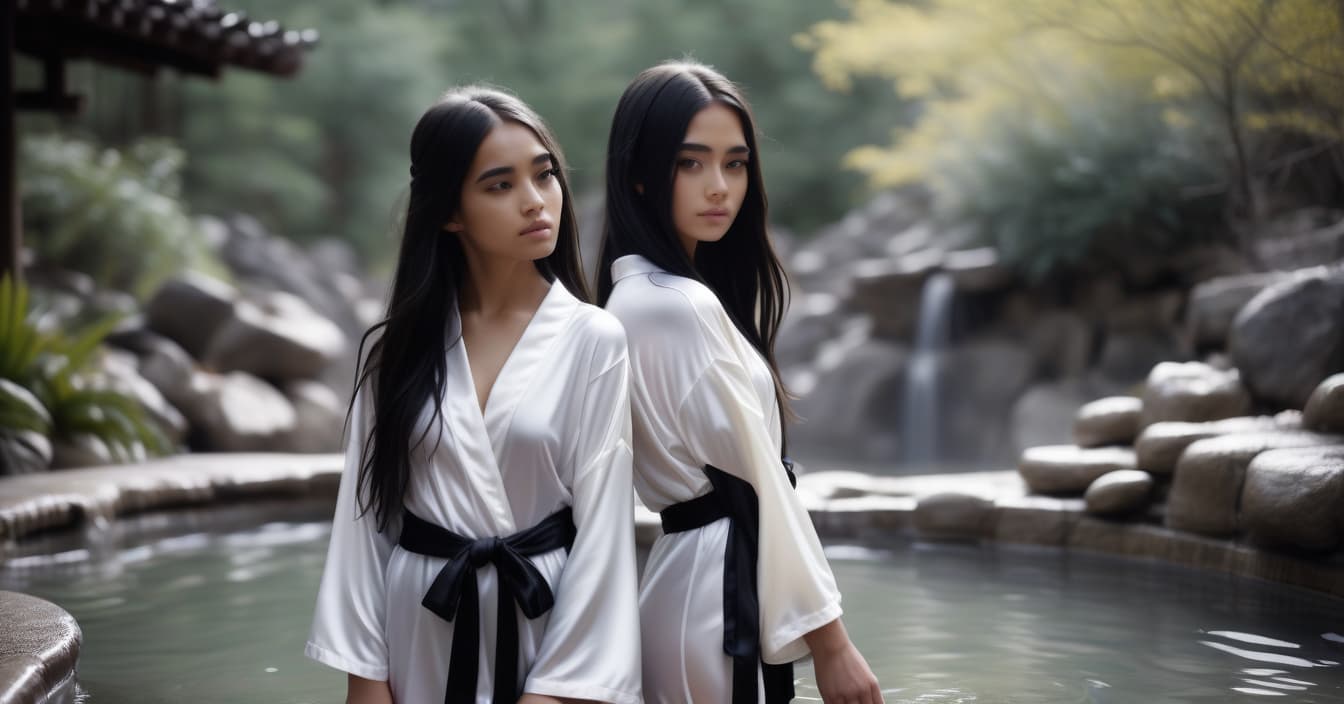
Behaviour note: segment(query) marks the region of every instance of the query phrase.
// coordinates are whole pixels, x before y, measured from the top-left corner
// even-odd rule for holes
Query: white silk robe
[[[769,664],[789,663],[809,654],[803,635],[841,616],[840,595],[810,518],[791,486],[781,462],[781,421],[772,377],[766,362],[735,327],[714,293],[698,281],[667,273],[643,257],[630,254],[613,262],[614,289],[606,307],[626,328],[632,374],[631,399],[634,417],[635,487],[643,503],[655,512],[713,490],[703,468],[707,463],[752,484],[760,502],[758,575],[762,657]],[[640,587],[644,697],[651,704],[719,704],[731,701],[732,661],[723,649],[723,564],[729,521],[724,518],[699,529],[660,536],[651,551]]]
[[[623,329],[612,315],[577,300],[558,282],[553,285],[498,375],[482,416],[462,341],[450,348],[441,423],[416,450],[404,504],[413,514],[467,538],[505,537],[532,526],[566,506],[572,506],[577,533],[571,552],[562,548],[530,558],[556,595],[552,610],[532,621],[519,612],[519,670],[525,692],[627,704],[641,702],[628,388],[628,362]],[[356,499],[358,465],[371,422],[370,398],[356,397],[330,542],[306,655],[332,667],[367,679],[388,681],[397,702],[407,704],[443,702],[454,626],[420,604],[446,560],[405,551],[398,544],[401,512],[385,532],[377,532],[373,511],[359,515]],[[477,703],[491,702],[496,640],[497,571],[487,564],[477,574],[480,603]]]

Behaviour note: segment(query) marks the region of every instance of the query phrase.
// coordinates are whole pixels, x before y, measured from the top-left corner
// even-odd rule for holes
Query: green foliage
[[[88,273],[102,286],[146,296],[165,278],[187,267],[217,269],[180,199],[178,176],[184,157],[182,151],[161,140],[140,141],[124,149],[98,149],[88,142],[53,135],[28,136],[21,143],[20,181],[26,242],[36,251],[39,262]]]
[[[437,0],[327,0],[296,3],[236,0],[229,6],[295,28],[316,27],[322,35],[299,74],[287,80],[231,69],[218,82],[164,75],[153,96],[178,118],[169,125],[188,157],[184,173],[184,195],[195,211],[221,214],[240,211],[256,215],[276,232],[300,241],[333,234],[353,242],[368,256],[387,259],[394,253],[396,208],[408,182],[408,139],[416,119],[448,86],[481,81],[508,88],[535,107],[553,127],[571,163],[578,198],[602,193],[606,141],[611,116],[620,93],[638,71],[663,60],[691,56],[712,64],[745,87],[757,114],[761,151],[775,221],[801,231],[832,220],[864,199],[863,175],[836,168],[842,156],[855,146],[884,139],[906,105],[882,80],[856,81],[849,96],[835,96],[809,71],[810,55],[791,44],[790,38],[818,21],[844,15],[833,1],[779,3],[774,0],[693,1],[680,3],[628,3],[615,0],[508,0],[483,4]],[[144,97],[133,85],[119,90],[111,69],[99,69],[79,91],[99,96],[79,125],[112,139],[135,131],[125,120]]]
[[[984,117],[989,126],[959,139],[940,142],[927,167],[926,178],[935,195],[936,215],[946,222],[973,224],[985,243],[996,247],[1007,262],[1034,279],[1061,268],[1171,252],[1220,232],[1221,201],[1217,193],[1200,195],[1192,186],[1217,182],[1218,170],[1192,152],[1202,136],[1197,128],[1168,125],[1160,109],[1138,96],[1118,91],[1071,103],[1047,119],[1009,102]]]
[[[33,311],[28,309],[29,291],[6,275],[0,281],[0,345],[0,393],[0,431],[32,430],[67,442],[85,433],[97,437],[122,461],[142,459],[146,452],[160,454],[171,449],[165,436],[134,398],[113,390],[99,387],[90,371],[104,339],[120,320],[112,315],[75,334],[40,331],[35,324]]]

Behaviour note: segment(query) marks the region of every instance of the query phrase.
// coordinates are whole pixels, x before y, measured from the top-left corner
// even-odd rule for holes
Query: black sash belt
[[[521,695],[518,679],[518,628],[515,602],[529,619],[536,619],[554,605],[554,597],[544,577],[526,558],[561,548],[572,548],[576,532],[571,509],[567,507],[551,515],[532,527],[504,538],[492,537],[471,540],[405,512],[399,545],[410,552],[448,559],[422,600],[422,605],[447,621],[455,621],[445,704],[473,704],[476,699],[479,657],[479,598],[476,577],[477,570],[489,563],[497,568],[499,589],[493,693],[493,701],[515,704]]]
[[[759,601],[757,583],[759,511],[758,498],[751,484],[707,464],[704,469],[713,487],[711,493],[665,508],[660,514],[664,532],[669,534],[697,529],[723,518],[731,520],[724,561],[723,600],[724,650],[733,660],[733,704],[754,704],[758,702],[756,676],[759,667],[764,683],[766,704],[781,704],[791,701],[794,695],[792,664],[773,665],[761,661]],[[791,483],[794,475],[789,471]]]

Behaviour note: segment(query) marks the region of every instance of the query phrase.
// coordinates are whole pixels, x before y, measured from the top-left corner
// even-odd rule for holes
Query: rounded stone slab
[[[1138,470],[1117,470],[1101,476],[1088,487],[1084,496],[1087,512],[1094,515],[1115,516],[1136,513],[1147,509],[1150,503],[1155,482],[1149,473]]]
[[[198,272],[187,272],[164,283],[146,305],[146,317],[150,329],[174,341],[195,358],[202,356],[216,331],[233,313],[238,296],[237,290],[229,284]]]
[[[1134,445],[1138,467],[1155,475],[1169,475],[1174,472],[1182,452],[1191,444],[1202,439],[1237,433],[1251,433],[1272,431],[1284,428],[1285,422],[1277,416],[1258,416],[1254,417],[1241,417],[1203,423],[1177,422],[1162,422],[1147,426],[1140,434]]]
[[[1148,377],[1143,394],[1142,426],[1164,421],[1203,422],[1246,415],[1251,410],[1251,398],[1236,369],[1219,369],[1201,362],[1162,362],[1153,367]]]
[[[58,606],[39,598],[16,592],[0,591],[0,682],[5,686],[0,691],[0,704],[73,701],[75,675],[81,640],[81,631],[74,618]]]
[[[913,513],[913,524],[918,535],[925,538],[949,540],[976,540],[989,537],[992,525],[994,502],[976,495],[958,492],[940,492],[919,499]]]
[[[1344,456],[1344,445],[1319,448],[1280,449],[1261,453],[1249,464],[1241,500],[1243,524],[1253,542],[1319,554],[1344,547]]]
[[[1080,408],[1076,416],[1074,428],[1074,440],[1078,446],[1088,448],[1109,445],[1127,445],[1132,444],[1139,432],[1143,405],[1141,399],[1129,396],[1114,396],[1100,399],[1089,403]]]
[[[1238,530],[1238,506],[1247,467],[1257,455],[1268,450],[1307,447],[1322,447],[1340,442],[1344,438],[1299,432],[1269,432],[1233,434],[1201,439],[1189,445],[1179,459],[1168,498],[1165,522],[1168,527],[1211,536],[1231,536]]]
[[[1344,433],[1344,373],[1329,376],[1317,386],[1308,400],[1303,413],[1303,427],[1321,432]]]
[[[1019,460],[1018,471],[1032,492],[1043,494],[1081,494],[1096,480],[1109,472],[1127,469],[1135,469],[1135,454],[1133,450],[1121,447],[1083,448],[1072,445],[1054,445],[1030,448],[1023,452]]]

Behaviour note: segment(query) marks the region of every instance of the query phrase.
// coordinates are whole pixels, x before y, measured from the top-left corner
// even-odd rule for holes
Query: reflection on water
[[[1142,702],[1234,702],[1239,701],[1344,702],[1344,636],[1344,601],[1281,585],[1133,560],[1032,548],[917,545],[890,553],[862,555],[852,548],[827,549],[843,591],[847,627],[880,678],[887,702]],[[820,701],[809,666],[799,667],[799,701]]]
[[[840,545],[828,549],[845,598],[847,628],[880,677],[889,703],[1020,702],[1218,702],[1239,701],[1344,702],[1344,602],[1277,585],[1135,561],[1030,549],[915,545],[882,554]],[[60,604],[78,619],[85,633],[79,674],[85,701],[101,704],[116,702],[272,702],[280,704],[341,701],[345,677],[301,656],[330,527],[320,523],[273,523],[251,530],[221,534],[205,532],[165,539],[117,552],[117,560],[95,560],[68,550],[51,558],[21,557],[0,568],[0,588],[27,591]],[[797,667],[799,701],[820,701],[809,665]]]

